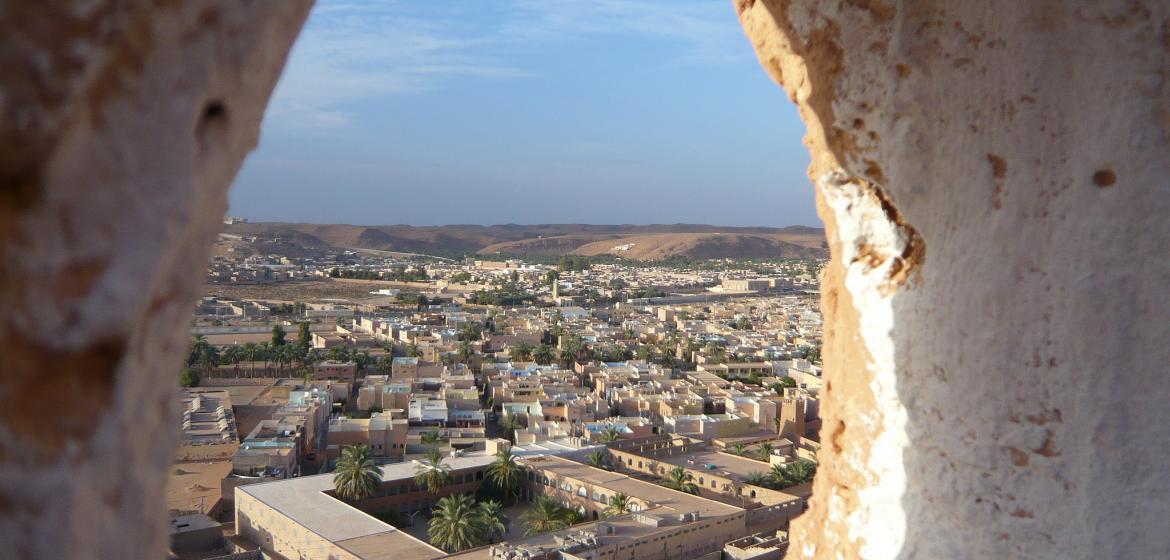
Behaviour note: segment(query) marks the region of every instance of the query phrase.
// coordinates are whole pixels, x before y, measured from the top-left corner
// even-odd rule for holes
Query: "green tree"
[[[608,426],[602,430],[598,436],[598,441],[602,443],[611,443],[621,439],[621,433],[615,426]]]
[[[668,471],[660,485],[675,490],[692,494],[699,494],[698,487],[693,481],[693,475],[682,466],[676,466]]]
[[[433,447],[437,447],[442,440],[439,431],[428,431],[422,433],[420,437],[421,443],[425,445],[429,445]]]
[[[526,535],[533,535],[568,528],[578,516],[576,511],[562,505],[554,499],[546,495],[540,495],[532,502],[532,507],[521,516],[526,528]]]
[[[770,475],[759,471],[755,471],[747,474],[744,480],[747,484],[760,487],[769,487],[772,479]]]
[[[197,387],[201,380],[199,372],[192,368],[184,368],[181,373],[180,378],[180,386],[188,388]]]
[[[501,503],[494,500],[486,500],[477,504],[476,510],[477,524],[480,530],[482,539],[490,544],[503,539],[507,532],[510,524],[510,519],[503,513]]]
[[[725,362],[727,354],[725,346],[715,341],[707,343],[706,350],[709,358],[716,363]]]
[[[297,345],[307,350],[312,344],[311,340],[310,325],[307,321],[298,323],[298,340]]]
[[[650,360],[653,354],[653,350],[651,346],[647,345],[640,345],[635,352],[635,355],[638,360],[646,361]]]
[[[815,476],[817,466],[815,462],[804,459],[799,459],[793,462],[782,465],[774,465],[772,471],[772,478],[780,488],[784,488],[803,484],[812,481]]]
[[[513,361],[527,361],[531,359],[533,349],[531,344],[524,340],[520,340],[511,348],[510,355]]]
[[[742,443],[736,443],[731,447],[730,452],[735,455],[742,456],[746,454],[747,450],[747,446]]]
[[[479,327],[475,322],[469,321],[461,325],[458,330],[458,339],[464,341],[474,341],[479,339],[481,332]]]
[[[609,470],[607,451],[603,449],[599,449],[587,455],[588,463],[594,467]]]
[[[760,460],[766,462],[770,462],[770,458],[774,448],[772,444],[768,442],[765,442],[760,445],[758,449],[758,453]]]
[[[536,362],[542,365],[549,365],[555,360],[555,356],[551,347],[546,344],[541,344],[536,349],[533,355]]]
[[[233,346],[226,348],[221,358],[224,362],[232,364],[234,373],[238,375],[239,371],[239,363],[244,359],[243,351],[240,346]]]
[[[450,466],[443,464],[444,456],[436,448],[431,448],[426,452],[424,460],[416,467],[414,480],[416,485],[425,489],[432,494],[436,494],[451,481]]]
[[[279,325],[274,325],[271,334],[271,341],[270,345],[273,347],[279,347],[285,345],[286,331]]]
[[[382,468],[376,465],[373,459],[372,450],[366,445],[358,444],[343,448],[335,470],[333,480],[336,493],[340,498],[357,501],[373,495],[380,489],[382,479]]]
[[[457,552],[482,545],[484,538],[484,529],[474,500],[469,494],[454,494],[438,500],[428,527],[429,540],[431,544],[447,552]]]
[[[515,431],[525,427],[515,415],[507,414],[508,415],[503,415],[499,421],[499,425],[502,430],[504,430],[505,436],[510,441],[514,443],[515,441]]]
[[[609,498],[609,503],[603,512],[607,516],[615,516],[624,514],[630,512],[631,501],[628,495],[623,492],[618,492]]]
[[[502,449],[495,454],[495,460],[491,463],[486,471],[486,477],[494,486],[503,492],[506,496],[518,494],[524,482],[526,469],[517,463],[510,449]]]
[[[467,340],[459,341],[457,355],[462,363],[467,363],[475,352],[471,341]]]

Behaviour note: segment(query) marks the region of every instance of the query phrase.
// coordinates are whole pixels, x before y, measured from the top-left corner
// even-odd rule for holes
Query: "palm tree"
[[[770,458],[772,453],[774,449],[772,445],[767,442],[763,442],[759,447],[758,451],[761,461],[770,462]]]
[[[629,512],[630,510],[631,502],[629,496],[623,492],[618,492],[611,496],[608,505],[603,512],[607,516],[612,516],[621,515]]]
[[[232,364],[234,373],[238,375],[239,371],[238,367],[244,356],[241,346],[231,346],[225,350],[223,357],[225,362]]]
[[[520,339],[512,348],[510,354],[511,358],[515,361],[528,361],[532,356],[532,346],[526,341]]]
[[[605,449],[600,449],[593,452],[588,455],[588,463],[594,467],[609,470],[607,453]]]
[[[477,504],[476,515],[482,538],[489,543],[494,543],[498,539],[503,539],[509,529],[510,519],[502,512],[502,506],[499,502],[492,500],[487,500]]]
[[[270,376],[269,365],[272,355],[271,347],[269,342],[265,341],[258,344],[257,349],[257,355],[262,360],[264,365],[263,368],[266,376]]]
[[[747,451],[747,446],[742,443],[737,443],[732,446],[730,452],[735,455],[741,456],[745,455]]]
[[[474,499],[469,494],[454,494],[438,500],[436,507],[432,510],[434,515],[428,525],[429,540],[431,544],[448,552],[457,552],[478,546],[482,543],[483,531]]]
[[[598,435],[598,441],[602,443],[611,443],[617,441],[621,438],[621,433],[615,426],[608,426]]]
[[[712,341],[707,344],[706,350],[710,358],[715,362],[723,362],[726,357],[726,349],[722,344]]]
[[[526,525],[526,535],[533,535],[566,528],[570,526],[576,516],[576,511],[563,506],[554,499],[546,495],[539,495],[533,503],[531,508],[520,516]]]
[[[692,494],[698,494],[698,487],[693,481],[693,475],[682,466],[676,466],[667,472],[661,485],[671,489]]]
[[[421,434],[420,441],[422,444],[429,445],[436,448],[441,441],[441,437],[439,431],[428,431]]]
[[[425,488],[432,494],[437,494],[442,488],[450,483],[450,467],[443,464],[444,457],[437,449],[433,448],[426,452],[424,461],[417,466],[414,479],[417,486]]]
[[[515,434],[516,430],[521,429],[525,427],[515,415],[507,414],[502,417],[499,422],[500,428],[504,430],[506,439],[514,443],[515,441]]]
[[[218,350],[215,346],[209,345],[199,354],[199,366],[202,371],[204,376],[210,376],[210,373],[216,369],[220,362],[220,355]]]
[[[472,346],[472,342],[468,340],[464,340],[459,343],[457,353],[461,362],[466,363],[474,353],[474,350]]]
[[[804,484],[813,480],[815,476],[817,466],[815,462],[803,459],[800,459],[792,463],[773,467],[773,476],[777,481],[778,485],[783,488]]]
[[[525,468],[515,462],[515,458],[510,449],[502,449],[495,454],[495,460],[489,466],[486,472],[486,477],[495,487],[503,491],[506,495],[518,493],[525,479]]]
[[[534,358],[537,363],[543,365],[551,364],[555,359],[554,353],[551,347],[546,344],[540,344],[534,352]]]
[[[570,367],[575,358],[575,354],[566,348],[562,348],[557,354],[557,358],[560,365],[566,369]]]
[[[246,343],[243,346],[243,357],[248,358],[248,376],[256,376],[256,352],[259,351],[259,346],[256,346],[256,343]]]
[[[204,335],[198,334],[199,335],[194,335],[187,362],[187,366],[192,366],[197,365],[201,358],[211,346]]]
[[[465,322],[458,330],[458,338],[463,341],[473,341],[478,339],[480,335],[480,330],[477,324],[473,322]]]
[[[382,468],[374,463],[372,451],[366,444],[358,444],[343,448],[335,470],[333,480],[336,494],[342,498],[357,501],[371,496],[380,489],[382,478]]]
[[[650,346],[646,345],[642,345],[636,350],[635,355],[639,361],[640,360],[647,361],[652,357],[653,351]]]
[[[787,475],[785,471],[785,465],[779,464],[773,464],[769,475],[769,479],[766,485],[773,488],[780,488],[786,486],[785,482]]]
[[[768,474],[758,471],[754,471],[745,476],[744,480],[747,484],[760,487],[766,487],[769,485],[771,478]]]

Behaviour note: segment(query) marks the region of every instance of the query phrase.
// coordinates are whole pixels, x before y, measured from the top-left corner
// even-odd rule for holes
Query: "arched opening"
[[[1098,549],[1135,557],[1159,557],[1170,545],[1158,524],[1169,487],[1161,478],[1166,420],[1164,296],[1166,216],[1163,15],[1157,2],[1069,4],[939,2],[931,6],[737,0],[736,7],[766,69],[788,88],[808,124],[812,167],[834,255],[823,292],[829,327],[824,356],[836,373],[826,387],[824,463],[813,508],[793,531],[803,554],[847,557],[992,557],[1083,556]],[[123,5],[46,13],[23,9],[3,14],[5,58],[20,70],[1,74],[7,104],[22,113],[2,121],[0,222],[6,371],[0,382],[3,441],[5,535],[26,557],[129,556],[162,548],[162,536],[141,523],[141,508],[159,504],[162,480],[123,476],[127,472],[162,472],[167,468],[172,386],[157,377],[185,351],[183,324],[200,281],[189,262],[202,262],[225,206],[225,190],[257,135],[261,113],[309,3]],[[40,390],[71,403],[46,420],[24,395]],[[1127,461],[1107,464],[1094,460],[1104,448]],[[77,502],[93,505],[82,520],[68,513]],[[43,375],[45,354],[54,354],[57,375]],[[115,523],[127,529],[116,536],[103,528]],[[175,33],[182,42],[152,40]]]

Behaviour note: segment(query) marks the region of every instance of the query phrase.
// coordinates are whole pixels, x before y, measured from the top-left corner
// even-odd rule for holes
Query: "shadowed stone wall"
[[[167,521],[162,494],[177,434],[176,375],[188,343],[190,313],[204,279],[204,264],[226,208],[226,191],[247,152],[256,145],[262,114],[290,47],[307,14],[311,0],[90,1],[0,2],[0,259],[0,539],[6,556],[17,558],[161,558],[165,554]]]

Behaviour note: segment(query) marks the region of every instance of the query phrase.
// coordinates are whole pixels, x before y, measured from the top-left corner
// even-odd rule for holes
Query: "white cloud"
[[[675,63],[723,63],[743,55],[743,39],[736,26],[727,24],[726,18],[735,18],[730,4],[722,1],[574,0],[518,0],[484,5],[468,3],[448,4],[383,1],[353,2],[320,0],[294,49],[270,106],[268,117],[272,122],[315,127],[345,127],[355,122],[345,106],[351,102],[397,95],[417,94],[440,88],[449,77],[508,79],[530,76],[530,71],[518,66],[510,54],[574,37],[603,34],[630,37],[651,37],[678,42],[680,54]]]

